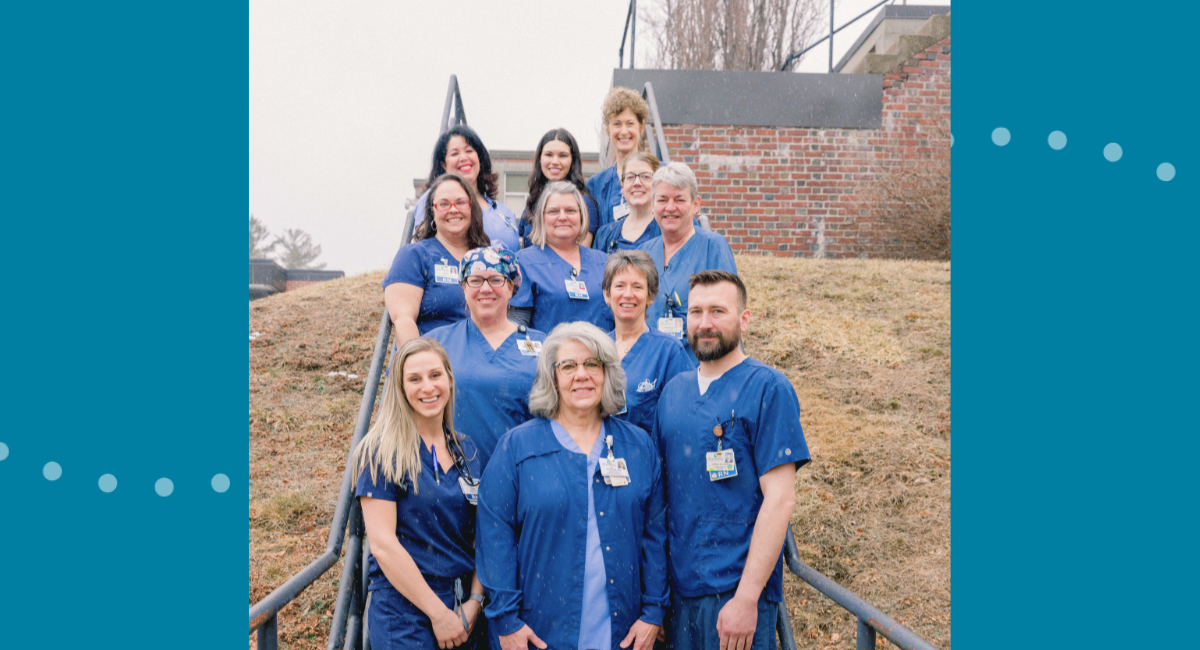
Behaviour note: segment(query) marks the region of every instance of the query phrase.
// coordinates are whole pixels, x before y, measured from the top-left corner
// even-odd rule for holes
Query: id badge
[[[437,283],[448,284],[460,284],[459,268],[453,265],[437,264],[435,267],[435,279]]]
[[[472,505],[478,505],[478,485],[470,485],[466,480],[466,479],[460,476],[458,480],[461,489],[467,501]]]
[[[542,348],[542,342],[527,339],[517,340],[517,346],[521,354],[525,356],[539,356]]]
[[[566,280],[566,289],[570,298],[572,299],[585,300],[589,300],[589,295],[585,283],[582,281],[578,281]]]
[[[658,331],[669,334],[679,339],[682,339],[684,328],[684,322],[682,318],[663,317],[658,319]]]
[[[706,453],[706,465],[711,481],[718,481],[737,476],[738,472],[733,448],[719,451]]]
[[[613,217],[614,221],[620,221],[630,214],[631,208],[628,204],[623,202],[619,205],[613,207]]]
[[[629,474],[626,462],[623,458],[616,458],[611,460],[602,456],[599,460],[599,466],[601,473],[605,480],[606,484],[616,487],[624,486],[629,484]]]

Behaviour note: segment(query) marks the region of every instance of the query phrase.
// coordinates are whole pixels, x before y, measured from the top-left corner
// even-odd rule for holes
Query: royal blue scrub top
[[[624,224],[623,220],[604,225],[596,235],[592,247],[605,253],[610,254],[618,250],[636,250],[643,244],[662,235],[661,230],[656,221],[651,221],[636,241],[629,241],[622,236],[622,228]]]
[[[620,487],[605,485],[599,469],[588,477],[586,456],[566,450],[555,437],[549,420],[539,418],[514,429],[502,438],[481,482],[476,572],[491,598],[485,612],[497,635],[510,635],[526,624],[552,648],[577,648],[582,614],[590,479],[607,583],[607,598],[612,618],[612,648],[616,646],[637,619],[660,626],[668,599],[666,578],[665,509],[658,451],[643,431],[621,420],[605,419],[605,432],[613,437],[613,456],[626,461],[631,483]]]
[[[530,236],[532,231],[531,214],[526,210],[522,215],[518,226],[520,238],[524,248],[533,246]],[[597,205],[594,199],[587,195],[583,195],[586,207],[589,212],[589,231],[595,236],[597,232],[599,224],[599,213]]]
[[[668,382],[678,374],[695,369],[695,365],[675,337],[650,327],[634,344],[621,361],[626,377],[626,412],[616,416],[637,426],[648,432],[652,430],[662,392]],[[615,340],[617,332],[613,331],[608,334]]]
[[[520,239],[518,235],[518,218],[508,206],[489,197],[485,197],[489,205],[483,212],[483,223],[485,232],[493,244],[498,241],[503,242],[504,246],[514,252],[520,249]],[[414,231],[424,221],[428,189],[417,201],[414,207]]]
[[[737,274],[737,269],[731,248],[722,235],[696,227],[694,234],[673,256],[669,267],[664,264],[665,251],[661,235],[638,248],[647,252],[655,262],[659,276],[659,295],[655,296],[647,315],[647,324],[652,328],[658,328],[658,319],[668,315],[666,304],[667,297],[678,297],[678,302],[669,310],[674,316],[683,319],[684,331],[680,337],[685,349],[695,363],[696,359],[686,339],[686,325],[689,285],[690,276],[702,270],[722,270]]]
[[[416,322],[419,334],[423,335],[436,328],[459,322],[468,316],[464,293],[458,278],[459,259],[454,257],[435,236],[421,241],[402,246],[394,258],[391,268],[383,281],[384,288],[393,283],[400,282],[424,289]],[[437,273],[437,266],[453,267],[453,276]]]
[[[442,344],[447,353],[455,379],[454,428],[469,435],[482,452],[485,467],[500,437],[510,429],[531,419],[528,398],[536,375],[537,357],[524,354],[517,343],[528,338],[532,341],[543,342],[546,334],[529,328],[526,333],[514,332],[497,349],[493,349],[470,317],[456,324],[433,330],[426,335]]]
[[[476,541],[476,507],[468,503],[458,480],[464,475],[456,465],[447,472],[435,466],[431,451],[422,443],[419,451],[422,470],[417,477],[418,490],[413,489],[411,481],[406,478],[401,483],[408,488],[398,493],[396,484],[386,480],[378,469],[374,480],[370,468],[364,468],[359,475],[355,490],[356,496],[396,502],[396,537],[425,577],[452,579],[473,572],[475,567],[474,548]],[[462,436],[461,444],[470,475],[476,482],[481,478],[483,471],[482,457],[470,437]],[[368,555],[369,590],[392,587],[373,555]]]
[[[600,214],[600,227],[614,222],[613,208],[620,205],[624,200],[622,194],[621,182],[617,175],[616,165],[614,164],[589,178],[586,184],[588,191],[595,199],[598,205]]]
[[[696,371],[684,372],[669,382],[663,391],[653,433],[663,456],[667,488],[672,587],[682,596],[691,598],[730,591],[738,586],[747,559],[752,533],[763,499],[758,479],[776,466],[794,462],[797,470],[809,461],[809,453],[799,420],[798,398],[788,379],[780,372],[754,359],[747,359],[712,382],[704,395],[700,395]],[[717,451],[718,440],[725,449],[733,449],[738,475],[712,482],[706,469],[706,453]],[[780,602],[782,598],[782,552],[763,591],[768,601]],[[719,423],[724,435],[719,439],[713,433]]]
[[[574,267],[547,246],[522,249],[517,256],[523,275],[521,286],[509,305],[519,308],[533,308],[532,328],[548,333],[557,325],[564,322],[587,321],[606,331],[614,329],[613,315],[603,297],[602,284],[607,254],[579,245],[581,269],[576,278],[571,275]],[[585,282],[588,299],[574,299],[569,296],[566,284],[568,280]]]

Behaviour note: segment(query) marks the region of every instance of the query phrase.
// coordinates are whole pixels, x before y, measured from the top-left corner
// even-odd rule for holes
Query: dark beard
[[[707,344],[703,347],[698,345],[700,332],[699,330],[689,335],[689,343],[698,360],[707,362],[719,360],[739,347],[740,343],[740,330],[736,330],[732,338],[727,340],[722,332],[715,330],[711,331],[716,334],[717,340],[715,345]]]

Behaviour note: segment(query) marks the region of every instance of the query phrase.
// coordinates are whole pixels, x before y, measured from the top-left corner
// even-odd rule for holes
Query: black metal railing
[[[624,56],[626,39],[628,38],[630,45],[629,49],[630,53],[630,63],[629,68],[634,69],[635,65],[636,23],[637,19],[636,12],[636,0],[631,0],[628,10],[619,53],[619,63],[618,68],[624,68]]]
[[[789,55],[780,68],[781,73],[789,71],[794,62],[821,43],[828,41],[829,49],[829,63],[828,72],[833,73],[835,64],[833,49],[833,35],[841,31],[858,20],[864,17],[881,6],[896,0],[882,0],[846,23],[840,27],[834,29],[834,0],[830,0],[830,33],[798,52]]]

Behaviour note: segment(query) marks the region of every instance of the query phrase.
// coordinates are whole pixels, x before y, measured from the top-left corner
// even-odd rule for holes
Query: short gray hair
[[[546,241],[546,234],[544,222],[544,210],[550,196],[555,195],[573,195],[579,208],[580,214],[580,231],[576,241],[580,244],[590,232],[588,209],[582,195],[574,184],[566,181],[557,181],[548,184],[544,187],[538,200],[531,221],[530,241],[533,245],[544,248]]]
[[[536,377],[529,396],[529,409],[536,417],[552,418],[557,415],[560,407],[560,398],[557,386],[555,366],[559,349],[566,341],[575,341],[586,347],[590,353],[603,362],[605,381],[601,397],[600,418],[616,414],[625,408],[626,378],[613,340],[599,328],[590,323],[579,321],[557,325],[544,341],[538,360]]]
[[[685,163],[673,161],[655,171],[651,184],[652,198],[656,193],[656,187],[661,181],[678,189],[688,191],[691,202],[699,198],[697,180],[695,174]]]
[[[648,293],[647,308],[653,303],[657,294],[659,282],[656,266],[654,262],[647,252],[639,250],[620,250],[612,252],[606,263],[602,283],[602,291],[607,294],[611,293],[612,282],[616,275],[627,269],[631,268],[642,273],[646,280]]]

